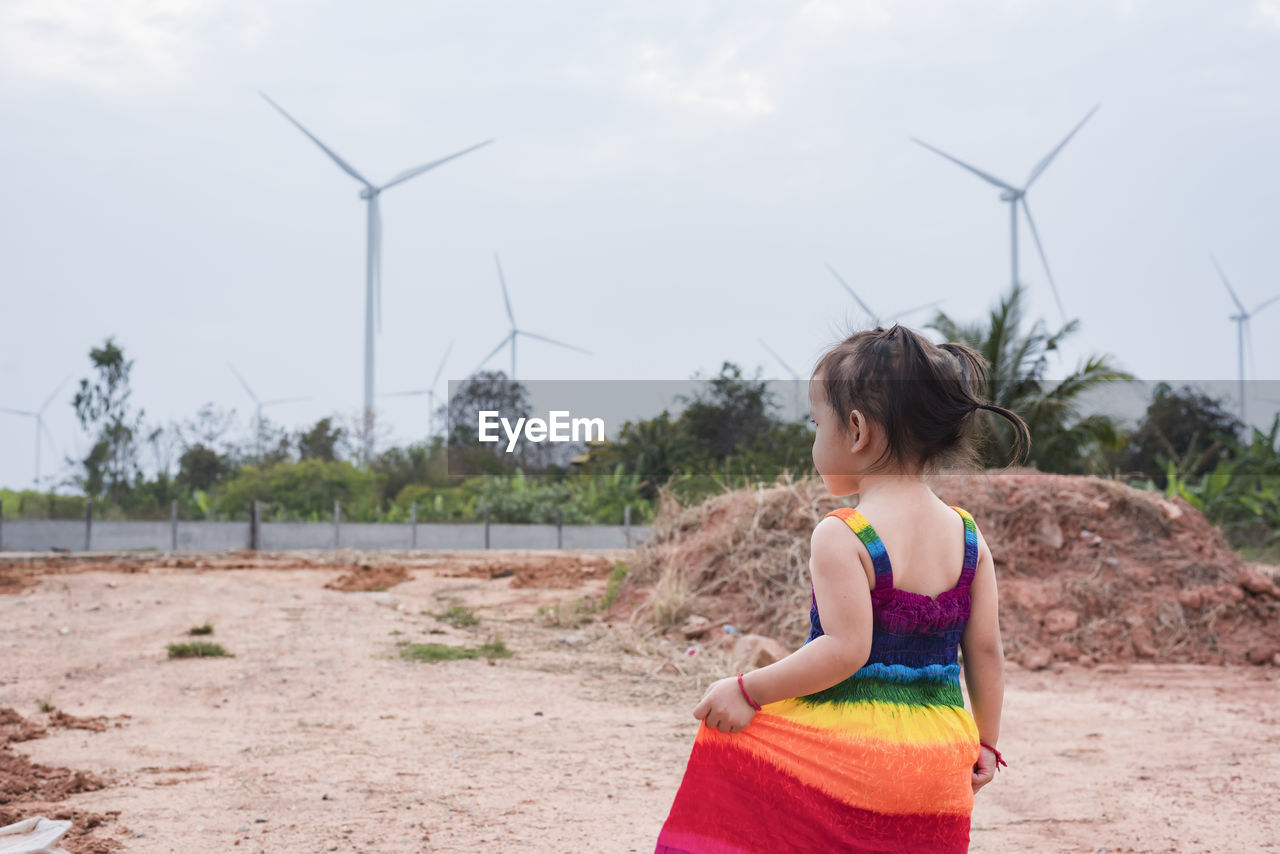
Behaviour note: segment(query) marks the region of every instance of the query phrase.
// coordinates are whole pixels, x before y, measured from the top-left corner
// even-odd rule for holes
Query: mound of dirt
[[[36,584],[36,580],[28,573],[21,572],[13,567],[0,565],[0,594],[17,594],[26,588]]]
[[[122,850],[123,845],[114,839],[89,836],[96,828],[116,819],[118,811],[99,814],[61,807],[59,803],[70,795],[104,788],[108,783],[92,773],[34,763],[25,756],[14,752],[9,744],[47,736],[47,729],[6,707],[0,709],[0,827],[37,815],[72,821],[72,827],[60,842],[68,849],[89,854],[102,854]],[[102,730],[106,718],[82,718],[55,711],[49,722],[53,726]]]
[[[410,575],[405,567],[393,564],[359,564],[323,586],[327,588],[347,592],[360,592],[386,589],[409,579]]]
[[[608,577],[614,562],[603,556],[558,552],[547,554],[523,552],[511,555],[485,556],[458,561],[459,567],[445,570],[442,574],[451,577],[465,577],[489,579],[511,577],[511,588],[577,588],[586,580]]]
[[[1006,657],[1037,668],[1059,659],[1091,663],[1140,659],[1167,662],[1280,664],[1280,590],[1271,567],[1244,564],[1228,547],[1223,535],[1189,504],[1099,478],[1020,471],[938,476],[932,484],[940,499],[970,511],[994,556],[1000,595],[1000,617]],[[671,629],[695,613],[797,646],[807,637],[809,536],[824,514],[848,502],[828,494],[820,479],[815,478],[729,493],[683,508],[664,497],[650,537],[638,551],[620,597],[608,617],[637,619]]]

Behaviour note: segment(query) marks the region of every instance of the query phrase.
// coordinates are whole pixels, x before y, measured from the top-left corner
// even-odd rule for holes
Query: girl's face
[[[859,464],[868,444],[865,432],[866,421],[859,412],[849,423],[856,421],[856,427],[849,428],[853,432],[845,432],[841,426],[841,419],[828,404],[821,378],[815,376],[809,387],[811,418],[815,425],[815,435],[812,453],[815,466],[830,493],[839,496],[852,494],[858,492],[858,478]]]

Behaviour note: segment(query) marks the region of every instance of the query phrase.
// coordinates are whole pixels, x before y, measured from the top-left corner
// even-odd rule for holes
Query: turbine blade
[[[925,304],[919,305],[914,307],[897,313],[891,316],[891,319],[897,320],[895,319],[941,304],[945,300],[939,299]]]
[[[1067,143],[1099,108],[1101,104],[1097,104],[1058,145],[1034,167],[1024,189],[1029,188],[1036,179],[1046,168]]]
[[[1248,317],[1248,313],[1231,286],[1215,257],[1211,254],[1211,260],[1240,312],[1241,316]]]
[[[1056,302],[1064,324],[1066,323],[1066,316],[1054,281],[1033,219],[1024,194],[1021,198],[1022,206],[1028,220],[1031,232],[1047,276]]]
[[[911,139],[926,148],[948,159],[979,176],[990,183],[1015,193],[1020,191],[1005,182],[962,161],[912,136]]]
[[[1280,295],[1276,295],[1260,304],[1249,314],[1251,316],[1257,313],[1262,309],[1280,299]]]
[[[501,341],[477,366],[471,373],[473,374],[503,348],[515,335],[514,331],[507,334]]]
[[[61,390],[71,378],[69,374],[58,386],[55,390],[46,400],[37,412],[42,413],[50,404]]]
[[[261,406],[265,407],[274,405],[306,401],[310,399],[310,397],[290,397],[292,398],[275,399],[262,402]]]
[[[38,417],[38,413],[34,412],[9,408],[0,408],[0,412],[33,417]]]
[[[758,339],[760,344],[765,347],[776,360],[783,366],[786,371],[792,375],[794,379],[799,379],[798,375],[790,367],[763,339]]]
[[[836,279],[845,289],[876,324],[880,325],[880,319],[866,304],[837,272],[830,264],[824,264],[827,268]]]
[[[514,334],[519,334],[524,335],[561,346],[570,349],[590,355],[590,351],[541,335],[521,330],[517,330]]]
[[[442,358],[436,373],[434,376],[429,390],[433,390],[437,383],[445,365],[446,361],[455,341],[451,341]]]
[[[419,396],[429,394],[430,390],[428,389],[421,389],[417,390],[389,393],[384,393],[377,396],[381,397],[392,397]]]
[[[56,451],[56,444],[52,435],[47,426],[41,418],[37,417],[38,422],[42,433],[47,438],[49,447],[51,451]]]
[[[303,126],[280,106],[260,90],[260,95],[289,121],[309,138],[327,154],[343,170],[370,189],[374,189],[373,185],[335,152],[329,148]]]
[[[262,405],[247,382],[231,363],[228,361],[228,366],[247,392],[257,405]]]
[[[379,189],[384,190],[403,182],[423,173],[485,146],[493,142],[493,138],[485,141],[440,159],[399,173]]]
[[[503,272],[498,254],[495,251],[495,260],[502,289],[507,312],[512,328],[515,329],[516,324],[511,306]]]

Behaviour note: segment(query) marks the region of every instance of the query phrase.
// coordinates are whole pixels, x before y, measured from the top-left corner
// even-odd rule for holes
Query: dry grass
[[[697,505],[683,506],[664,490],[651,535],[637,553],[623,588],[644,594],[631,616],[633,626],[665,630],[678,625],[691,614],[706,612],[748,631],[774,636],[786,643],[801,643],[808,631],[802,617],[807,610],[809,539],[815,525],[829,511],[844,504],[828,494],[819,478],[797,480],[785,474],[772,486],[721,494]]]

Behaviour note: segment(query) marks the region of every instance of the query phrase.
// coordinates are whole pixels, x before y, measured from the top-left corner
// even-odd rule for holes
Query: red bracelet
[[[749,704],[757,711],[762,710],[762,707],[754,702],[746,690],[743,679],[743,674],[739,673],[737,677],[741,692]]]
[[[996,757],[996,769],[998,772],[1000,765],[1008,766],[1008,763],[1003,760],[999,751],[994,747],[983,742],[980,742],[980,745],[987,748],[993,752]]]

